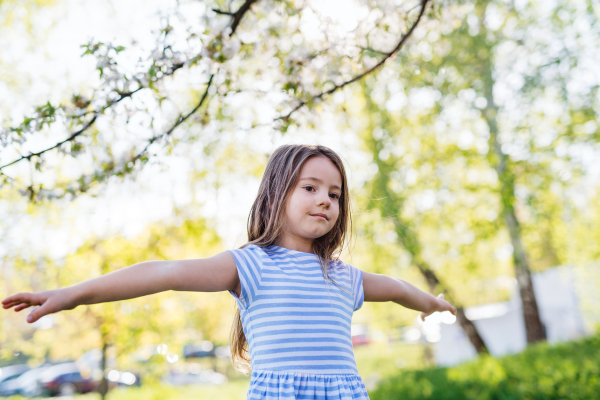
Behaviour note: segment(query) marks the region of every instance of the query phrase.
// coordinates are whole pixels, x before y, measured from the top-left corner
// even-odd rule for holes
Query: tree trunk
[[[502,215],[508,229],[513,249],[513,259],[516,278],[519,286],[528,345],[546,339],[545,329],[540,319],[537,302],[533,288],[530,269],[525,249],[522,242],[520,226],[514,210],[515,194],[515,177],[509,166],[508,156],[502,150],[498,138],[498,127],[496,119],[498,109],[494,102],[493,95],[493,80],[490,62],[485,62],[485,78],[484,88],[487,102],[487,106],[483,113],[490,131],[489,145],[490,149],[488,158],[496,171],[500,185],[500,193],[502,208]]]
[[[102,334],[102,353],[101,364],[100,368],[102,372],[102,378],[98,390],[101,396],[101,400],[105,400],[108,390],[108,383],[105,372],[107,364],[106,360],[107,360],[106,354],[107,350],[108,344],[106,340],[106,335]]]
[[[485,343],[479,334],[477,329],[472,321],[466,317],[463,306],[456,306],[456,314],[457,320],[463,330],[467,335],[470,341],[476,350],[478,354],[488,354],[489,352]]]
[[[513,209],[511,208],[505,212],[504,218],[509,229],[511,240],[513,247],[513,258],[516,276],[519,287],[525,324],[527,340],[528,343],[534,343],[539,341],[546,340],[546,335],[545,328],[541,320],[533,287],[529,265],[521,239],[519,224]]]
[[[448,301],[452,303],[456,309],[456,313],[457,321],[471,342],[478,354],[489,354],[489,351],[486,345],[473,322],[466,317],[463,307],[457,303],[448,288],[441,284],[434,271],[425,265],[424,261],[420,260],[416,265],[424,277],[432,294],[437,295],[436,290],[443,293]],[[417,255],[413,254],[413,258]]]
[[[99,327],[101,336],[102,355],[100,368],[102,372],[101,381],[99,385],[98,390],[101,396],[101,400],[106,400],[107,394],[109,389],[105,371],[107,368],[107,350],[110,340],[110,331],[112,323],[112,320],[109,316],[109,311],[106,309],[111,306],[105,304],[104,307],[103,313],[100,319],[101,322]],[[104,275],[110,272],[110,265],[108,262],[104,262],[101,267],[101,274]]]

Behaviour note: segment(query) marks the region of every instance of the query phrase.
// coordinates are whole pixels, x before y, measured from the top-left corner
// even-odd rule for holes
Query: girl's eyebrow
[[[321,184],[323,184],[323,182],[321,179],[314,177],[302,177],[304,178],[300,178],[300,180],[311,180]],[[333,184],[335,185],[331,185],[331,189],[332,188],[336,189],[341,190],[341,187],[337,185]]]

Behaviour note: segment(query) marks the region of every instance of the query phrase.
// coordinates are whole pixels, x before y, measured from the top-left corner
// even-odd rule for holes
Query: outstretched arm
[[[134,298],[169,290],[182,291],[196,291],[211,292],[229,290],[239,291],[239,280],[235,262],[232,255],[227,251],[210,258],[199,259],[164,261],[149,261],[138,263],[126,268],[64,288],[36,293],[19,293],[2,300],[3,309],[14,307],[16,312],[34,306],[40,306],[32,311],[27,318],[28,322],[32,323],[47,314],[55,313],[64,310],[70,310],[80,305],[109,302]]]
[[[454,315],[456,312],[454,307],[443,298],[444,294],[440,294],[437,298],[430,294],[419,289],[405,281],[380,274],[376,274],[363,271],[363,279],[364,301],[381,302],[392,301],[403,306],[414,310],[421,311],[421,317],[422,319],[436,311],[449,311]]]

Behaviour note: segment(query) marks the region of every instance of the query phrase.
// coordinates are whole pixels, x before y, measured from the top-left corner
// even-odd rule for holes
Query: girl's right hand
[[[449,311],[451,314],[456,315],[456,310],[450,303],[445,300],[444,299],[444,294],[439,294],[436,298],[437,303],[436,303],[435,307],[432,311],[426,312],[422,312],[420,315],[421,320],[424,321],[426,317],[432,314],[437,311],[438,312]]]
[[[34,293],[24,292],[7,297],[2,302],[3,309],[8,309],[15,307],[15,312],[34,306],[39,306],[32,311],[27,318],[27,322],[32,323],[36,321],[43,316],[49,314],[58,312],[64,310],[69,310],[74,309],[77,305],[70,291],[65,288]]]

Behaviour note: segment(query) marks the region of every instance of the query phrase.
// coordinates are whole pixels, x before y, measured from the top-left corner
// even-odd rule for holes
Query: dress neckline
[[[273,248],[280,251],[291,254],[295,254],[309,256],[318,257],[316,254],[312,253],[304,252],[291,249],[275,245],[270,245],[269,247]]]

